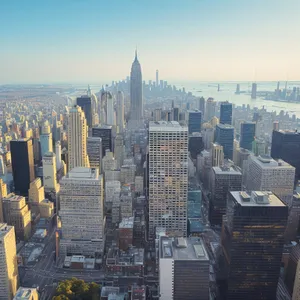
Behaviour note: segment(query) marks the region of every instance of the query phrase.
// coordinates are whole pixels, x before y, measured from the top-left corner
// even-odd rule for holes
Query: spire
[[[137,48],[136,46],[135,55],[135,61],[138,61],[137,54]]]

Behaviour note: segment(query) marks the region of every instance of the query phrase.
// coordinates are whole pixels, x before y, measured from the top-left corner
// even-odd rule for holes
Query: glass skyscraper
[[[223,146],[224,156],[225,159],[231,159],[232,161],[233,155],[233,151],[234,131],[234,127],[230,125],[221,124],[217,124],[216,128],[215,137],[215,142]]]
[[[255,123],[253,122],[244,122],[246,123],[241,123],[240,140],[240,148],[243,148],[251,151],[252,149],[252,144],[254,140],[255,136]]]
[[[202,112],[198,111],[189,111],[189,115],[188,128],[189,134],[191,134],[195,132],[200,132],[201,128],[202,116]]]
[[[227,124],[232,125],[232,103],[226,102],[222,102],[220,106],[220,123],[223,124]]]

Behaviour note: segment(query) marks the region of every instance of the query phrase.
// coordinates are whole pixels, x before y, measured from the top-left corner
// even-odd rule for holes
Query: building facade
[[[188,128],[188,130],[189,134],[196,133],[200,133],[201,129],[202,117],[202,112],[200,111],[189,111]]]
[[[252,147],[255,137],[256,127],[256,123],[254,122],[243,122],[242,124],[241,122],[240,141],[240,148],[243,148],[252,151]]]
[[[224,156],[224,158],[233,160],[233,152],[234,132],[234,127],[230,125],[224,124],[219,124],[216,126],[215,137],[215,142],[223,146]]]
[[[232,103],[229,103],[228,101],[226,102],[222,102],[220,105],[220,122],[221,124],[225,124],[232,125]]]

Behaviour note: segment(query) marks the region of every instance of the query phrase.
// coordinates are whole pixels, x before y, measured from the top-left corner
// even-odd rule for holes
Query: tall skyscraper
[[[187,236],[187,202],[188,180],[188,128],[174,121],[170,122],[159,121],[161,122],[150,122],[149,125],[149,232],[152,237],[155,232],[155,227],[164,227],[169,232],[178,236]]]
[[[135,128],[141,124],[143,119],[143,101],[142,80],[142,76],[141,67],[137,57],[137,50],[135,53],[135,58],[131,68],[130,81],[130,99],[131,103],[130,110],[130,120],[133,128]]]
[[[56,162],[56,155],[52,152],[47,152],[43,157],[43,179],[44,187],[46,192],[52,192],[56,193],[58,191],[59,187],[57,180],[56,171],[57,173]]]
[[[41,129],[40,139],[41,151],[41,157],[43,158],[44,154],[48,152],[52,152],[53,150],[53,144],[51,128],[48,121],[46,121],[43,125]]]
[[[221,243],[224,253],[224,264],[226,268],[227,280],[227,287],[224,292],[221,290],[222,295],[227,294],[227,299],[233,300],[276,299],[276,295],[278,280],[279,276],[284,242],[284,235],[288,214],[288,207],[283,203],[273,194],[269,192],[252,192],[250,196],[245,192],[234,191],[229,193],[227,214],[224,220]]]
[[[122,133],[124,131],[125,119],[125,115],[124,94],[122,91],[118,91],[117,96],[117,125],[120,133]]]
[[[110,93],[108,93],[108,95],[106,99],[106,124],[109,125],[115,125],[115,119],[114,102],[114,98],[112,94]]]
[[[201,129],[202,116],[202,112],[200,111],[189,111],[188,129],[189,134],[191,134],[195,132],[198,133],[196,132],[200,133]]]
[[[80,106],[75,106],[70,109],[69,115],[68,126],[68,171],[76,167],[88,167],[89,163],[87,153],[87,122],[83,111]]]
[[[156,70],[156,85],[157,89],[159,85],[159,72],[160,71]]]
[[[268,156],[261,156],[257,157],[250,155],[247,160],[244,164],[245,169],[243,173],[243,181],[245,184],[247,190],[267,190],[272,192],[283,201],[286,205],[291,205],[294,187],[295,168],[285,162],[281,160],[276,161]]]
[[[220,122],[221,124],[225,124],[232,125],[232,103],[229,103],[227,100],[226,102],[222,102],[220,106]]]
[[[216,114],[216,103],[213,98],[209,98],[206,102],[206,115],[205,119],[206,121],[210,121]]]
[[[290,164],[296,168],[296,174],[298,179],[300,179],[300,154],[299,156],[300,150],[300,133],[297,131],[284,131],[281,130],[277,131],[273,131],[272,138],[271,154],[272,158],[277,159],[282,159]]]
[[[92,128],[92,136],[95,137],[100,137],[102,140],[102,157],[104,157],[106,150],[113,151],[113,137],[112,126],[105,125],[101,125],[103,126],[100,126]]]
[[[102,153],[102,139],[99,137],[88,137],[87,140],[87,151],[89,159],[90,167],[93,168],[98,168],[100,173],[101,173],[101,169]]]
[[[0,223],[0,300],[12,300],[17,291],[18,287],[18,271],[16,247],[16,242],[14,226],[9,226],[4,223]]]
[[[225,159],[233,159],[233,151],[234,131],[234,127],[230,125],[224,124],[219,124],[216,126],[215,137],[215,142],[223,146],[224,156]]]
[[[34,166],[33,147],[31,139],[20,139],[18,140],[14,140],[10,142],[10,146],[12,162],[12,167],[14,183],[15,191],[23,195],[27,195],[30,184],[35,178]]]
[[[114,156],[117,162],[117,169],[120,169],[123,164],[124,156],[124,140],[122,136],[123,135],[118,134],[115,139],[115,143],[114,144],[115,146]]]
[[[93,125],[93,123],[92,102],[91,97],[87,95],[83,95],[83,96],[77,98],[77,105],[82,108],[81,109],[84,113],[85,119],[86,117],[86,122],[90,129]]]
[[[204,97],[200,97],[199,100],[199,109],[202,113],[203,119],[205,116],[205,99]]]
[[[61,150],[61,142],[59,141],[57,142],[56,142],[55,146],[56,162],[57,171],[61,169],[62,165]]]
[[[226,214],[227,195],[229,191],[241,190],[242,186],[242,174],[238,169],[234,167],[223,166],[221,167],[213,167],[211,173],[211,177],[210,184],[211,182],[210,190],[211,194],[210,211],[210,220],[211,224],[222,226],[222,216]]]
[[[97,169],[79,167],[71,170],[66,176],[61,179],[60,184],[61,189],[59,193],[60,203],[60,209],[59,214],[62,224],[62,236],[60,242],[60,250],[62,254],[70,253],[80,255],[89,255],[94,257],[102,254],[104,243],[104,224],[103,201],[103,180]]]
[[[196,238],[173,238],[162,236],[159,242],[159,278],[160,300],[205,300],[209,299],[209,257],[202,239]]]
[[[251,98],[252,99],[256,99],[257,97],[257,83],[252,83]]]
[[[254,122],[243,122],[242,124],[241,122],[240,141],[240,148],[243,148],[252,151],[252,147],[255,136],[255,129],[256,123]]]
[[[212,155],[212,165],[213,167],[217,166],[219,167],[223,165],[224,161],[224,155],[223,146],[222,146],[217,143],[212,143],[211,149]]]

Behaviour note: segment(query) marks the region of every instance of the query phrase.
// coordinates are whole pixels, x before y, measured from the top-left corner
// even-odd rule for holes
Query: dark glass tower
[[[113,146],[112,142],[113,138],[112,133],[112,126],[104,125],[101,126],[92,128],[92,137],[100,137],[102,140],[102,157],[104,157],[107,149],[108,149],[111,151],[113,151]]]
[[[189,115],[188,128],[189,134],[191,134],[195,132],[198,133],[196,132],[200,133],[201,129],[202,116],[202,112],[200,111],[189,111]]]
[[[227,300],[247,300],[260,299],[271,300],[276,299],[276,293],[280,270],[284,241],[284,234],[287,222],[288,212],[288,208],[280,199],[270,192],[252,192],[250,196],[245,192],[230,192],[228,196],[226,217],[223,221],[222,237],[221,241],[224,254],[227,278],[227,288],[221,292],[227,294]]]
[[[220,122],[221,124],[225,124],[232,125],[232,103],[226,102],[222,102],[220,106]]]
[[[296,168],[296,177],[300,180],[300,133],[296,131],[285,131],[279,130],[281,131],[273,131],[272,139],[271,154],[272,158],[277,159],[281,159],[287,162]]]
[[[143,121],[143,100],[142,81],[142,77],[141,66],[138,60],[137,55],[137,50],[135,53],[135,58],[131,68],[130,81],[130,101],[131,105],[130,110],[130,120],[134,122],[132,123],[139,124],[142,119]]]
[[[92,104],[91,97],[87,96],[82,96],[77,98],[77,105],[81,107],[85,114],[85,119],[86,117],[87,124],[89,128],[92,128],[93,122]]]
[[[32,139],[22,139],[18,140],[10,141],[10,146],[12,162],[12,169],[14,182],[15,192],[22,195],[27,196],[29,187],[31,182],[35,179],[34,164],[33,146]]]
[[[252,144],[254,140],[255,136],[255,125],[257,125],[253,122],[244,122],[246,123],[241,123],[240,140],[240,148],[243,148],[252,151]]]
[[[224,154],[224,158],[227,159],[231,159],[232,161],[233,155],[233,151],[234,131],[234,127],[233,127],[230,125],[218,124],[216,127],[215,138],[215,142],[223,146]]]

